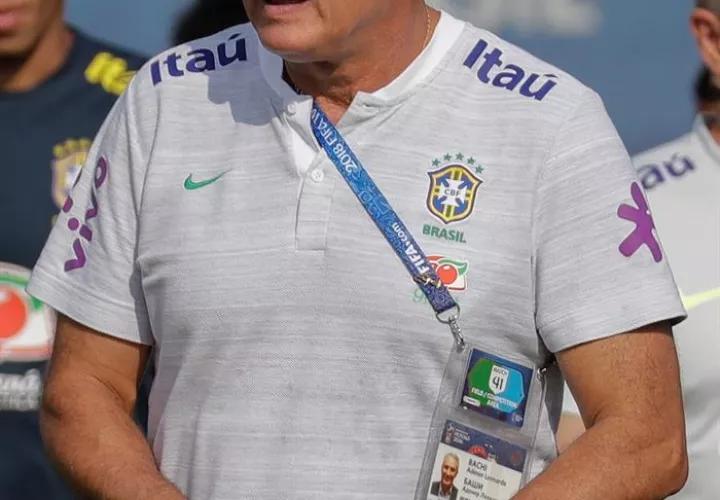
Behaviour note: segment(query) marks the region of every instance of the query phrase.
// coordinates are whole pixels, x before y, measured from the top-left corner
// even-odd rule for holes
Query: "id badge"
[[[468,345],[461,351],[453,350],[446,367],[430,429],[427,446],[414,500],[510,500],[529,480],[545,388],[545,383],[542,371],[505,355],[499,355],[477,345]]]

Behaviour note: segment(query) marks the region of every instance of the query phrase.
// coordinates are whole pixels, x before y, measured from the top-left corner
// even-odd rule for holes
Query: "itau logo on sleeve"
[[[166,79],[183,77],[189,73],[204,73],[213,72],[234,64],[244,62],[248,60],[246,40],[242,33],[235,33],[215,47],[194,47],[186,53],[167,52],[158,59],[150,63],[150,72],[153,86],[157,86]]]
[[[653,164],[643,165],[637,169],[638,175],[645,190],[650,191],[663,184],[669,179],[681,179],[690,173],[696,172],[695,164],[692,159],[686,156],[675,153],[669,160]]]

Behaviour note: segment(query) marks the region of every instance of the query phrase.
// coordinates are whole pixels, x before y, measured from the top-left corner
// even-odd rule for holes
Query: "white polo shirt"
[[[162,473],[192,499],[305,499],[310,498],[407,500],[413,496],[441,378],[452,340],[447,327],[437,322],[406,270],[312,136],[309,99],[295,96],[281,80],[281,61],[262,48],[252,27],[246,24],[162,53],[141,71],[106,122],[63,216],[59,220],[28,285],[32,294],[83,324],[128,341],[155,345],[156,378],[150,400],[150,441]],[[338,127],[463,307],[462,325],[470,341],[481,341],[498,354],[510,353],[540,367],[557,351],[665,319],[682,319],[684,310],[654,232],[645,230],[649,218],[626,152],[598,96],[570,76],[491,34],[444,15],[430,45],[412,66],[391,85],[373,94],[359,93]],[[554,428],[560,412],[561,374],[551,369],[536,452],[532,453],[534,474],[555,458]]]

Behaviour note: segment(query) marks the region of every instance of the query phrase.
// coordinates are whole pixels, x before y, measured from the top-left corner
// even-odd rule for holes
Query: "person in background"
[[[241,0],[196,0],[181,16],[175,26],[173,34],[173,43],[177,45],[206,37],[233,26],[250,22]]]
[[[54,219],[66,202],[66,196],[86,159],[91,142],[117,98],[125,89],[144,58],[91,38],[63,22],[63,0],[0,0],[0,360],[0,500],[61,500],[75,498],[47,459],[41,440],[37,412],[54,331],[54,313],[41,302],[28,296],[24,290],[33,267],[50,232]]]
[[[695,93],[696,109],[698,113],[704,115],[706,119],[717,113],[718,103],[720,100],[720,89],[714,84],[712,75],[707,67],[703,66],[699,72],[694,85]]]
[[[720,349],[720,144],[720,91],[717,86],[720,79],[720,0],[699,1],[691,17],[691,27],[705,64],[696,81],[695,88],[698,113],[691,131],[681,137],[637,155],[633,160],[647,195],[688,314],[688,319],[676,328],[675,337],[680,361],[686,422],[689,462],[689,476],[685,487],[675,498],[715,500],[720,492],[720,363],[716,360]],[[570,392],[566,391],[563,416],[558,433],[558,442],[561,452],[585,431],[577,405]]]

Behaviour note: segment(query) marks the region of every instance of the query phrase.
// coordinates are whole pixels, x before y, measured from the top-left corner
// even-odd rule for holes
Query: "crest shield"
[[[455,223],[467,219],[473,212],[478,189],[483,181],[475,176],[466,166],[458,164],[452,164],[428,173],[430,180],[427,201],[427,207],[430,213],[445,224]]]

